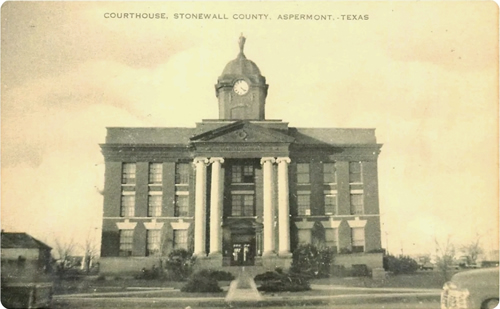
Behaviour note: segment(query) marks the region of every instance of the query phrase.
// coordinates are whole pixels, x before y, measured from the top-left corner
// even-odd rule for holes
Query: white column
[[[209,162],[207,158],[203,157],[198,157],[194,159],[194,164],[196,169],[195,206],[195,213],[194,244],[194,255],[199,256],[206,256],[205,244],[206,218],[206,167]]]
[[[264,256],[273,254],[275,250],[274,239],[274,216],[273,193],[273,164],[276,160],[272,157],[264,157],[261,159],[261,163],[263,166],[263,243],[263,254]]]
[[[289,194],[288,171],[288,164],[292,161],[287,157],[279,157],[276,161],[278,164],[278,193],[279,221],[279,256],[286,256],[290,255],[290,237],[289,214]]]
[[[212,163],[211,186],[210,223],[210,255],[217,255],[222,254],[222,244],[221,223],[222,215],[223,193],[223,176],[221,172],[221,166],[225,159],[218,157],[215,158],[211,158],[210,161]]]

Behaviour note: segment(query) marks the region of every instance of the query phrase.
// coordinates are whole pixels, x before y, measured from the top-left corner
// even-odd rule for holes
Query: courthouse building
[[[106,143],[100,145],[105,159],[105,181],[101,260],[102,272],[134,271],[157,264],[160,257],[179,247],[190,250],[197,256],[197,266],[219,268],[228,266],[253,265],[270,269],[276,267],[288,267],[291,262],[291,253],[301,243],[323,244],[332,247],[339,253],[348,253],[359,258],[381,249],[381,242],[377,170],[377,159],[382,145],[376,143],[375,129],[316,128],[294,128],[281,120],[265,119],[266,98],[269,86],[255,63],[247,59],[243,51],[245,38],[240,37],[240,54],[226,65],[215,86],[219,112],[218,119],[204,120],[189,128],[150,127],[146,128],[107,128]]]

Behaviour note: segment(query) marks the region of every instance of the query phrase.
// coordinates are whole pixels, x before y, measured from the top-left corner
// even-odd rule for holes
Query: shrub
[[[283,273],[273,272],[268,272],[255,276],[255,280],[262,282],[258,289],[259,291],[270,292],[279,292],[286,291],[293,292],[310,290],[311,289],[307,278],[300,274],[292,273],[287,274]]]
[[[415,272],[419,267],[417,261],[416,261],[408,256],[402,256],[396,257],[392,255],[388,255],[384,257],[384,267],[386,271],[391,271],[394,275],[403,274],[410,274]]]
[[[282,272],[280,273],[275,271],[273,272],[269,271],[264,273],[256,275],[254,278],[255,281],[265,281],[280,280],[281,278]]]
[[[333,249],[325,246],[319,248],[310,244],[300,245],[293,253],[290,272],[311,278],[316,278],[329,277],[330,273],[330,268],[333,263],[335,254]]]
[[[182,249],[178,249],[173,251],[169,254],[165,264],[166,275],[166,279],[174,281],[182,281],[189,277],[192,272],[193,265],[195,260],[191,253],[186,250]]]
[[[135,275],[135,279],[139,279],[152,280],[160,278],[161,273],[160,269],[155,266],[153,266],[151,270],[149,270],[145,268],[142,269],[140,274],[136,276]]]
[[[218,285],[217,280],[211,276],[209,270],[202,270],[197,272],[190,276],[187,282],[181,289],[182,292],[200,292],[204,293],[217,292],[221,292],[222,290]]]
[[[216,270],[209,270],[208,273],[208,275],[218,281],[231,281],[235,279],[234,275],[231,273],[226,271]]]

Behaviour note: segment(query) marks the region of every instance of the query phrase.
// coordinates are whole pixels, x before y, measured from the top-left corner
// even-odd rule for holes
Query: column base
[[[280,251],[279,254],[278,254],[280,258],[292,258],[292,253],[289,251]]]
[[[273,251],[266,251],[268,252],[263,252],[262,256],[265,257],[275,257],[278,255]]]

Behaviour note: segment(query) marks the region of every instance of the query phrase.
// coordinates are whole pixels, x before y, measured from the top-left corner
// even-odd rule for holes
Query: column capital
[[[273,157],[262,157],[260,163],[263,164],[264,164],[264,163],[269,161],[271,164],[276,162],[275,158]]]
[[[206,166],[209,162],[209,161],[207,157],[195,157],[193,161],[193,162],[195,165],[199,163],[204,163]]]
[[[224,163],[224,158],[220,157],[212,157],[209,159],[209,163],[219,162],[220,164]]]
[[[287,164],[291,163],[291,159],[288,157],[279,157],[276,159],[276,163],[278,163],[278,164],[282,162],[287,163]]]

